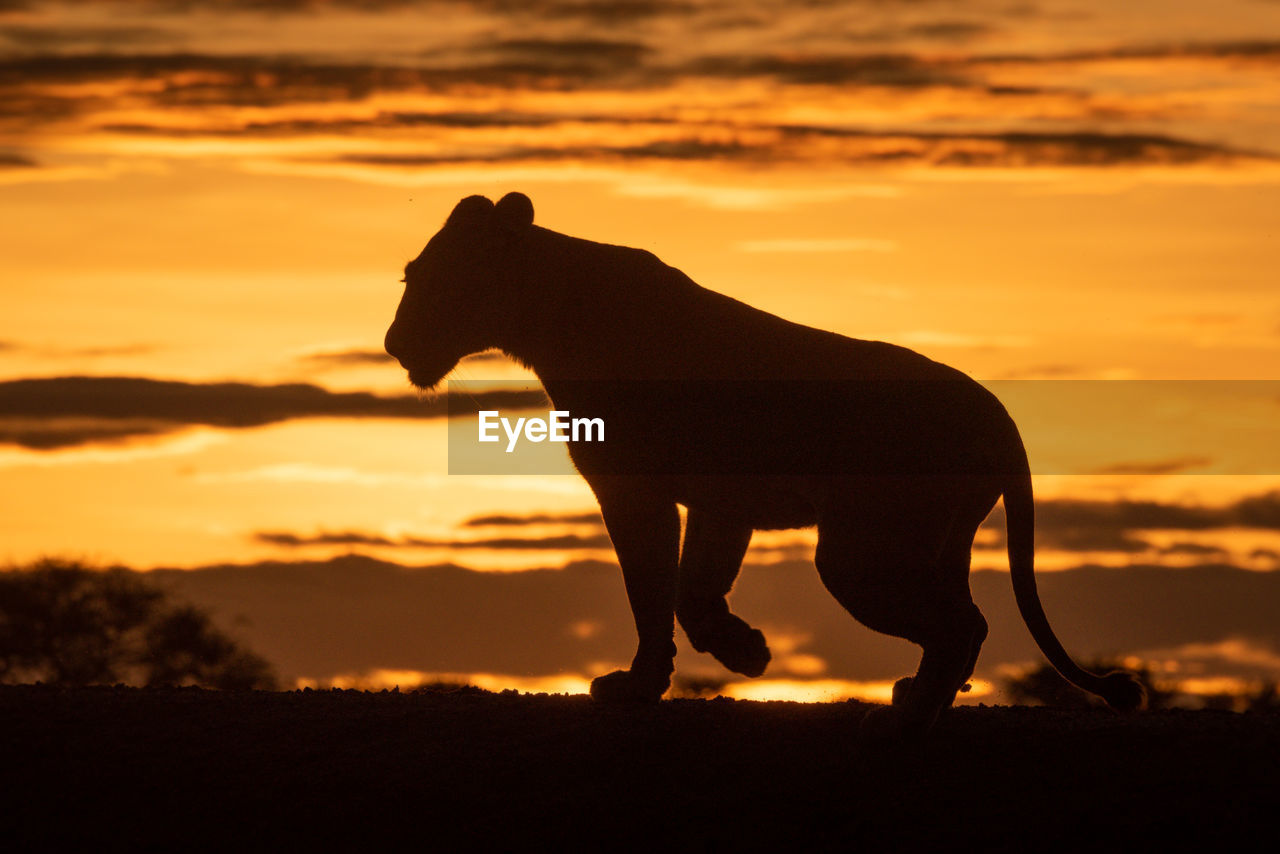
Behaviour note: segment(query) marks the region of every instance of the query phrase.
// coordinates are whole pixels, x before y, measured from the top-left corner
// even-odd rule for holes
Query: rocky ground
[[[92,847],[158,845],[164,850],[241,846],[253,841],[357,850],[394,838],[412,841],[417,848],[623,850],[659,844],[672,850],[728,847],[756,850],[1113,850],[1173,838],[1178,850],[1215,849],[1273,833],[1280,802],[1280,715],[1180,711],[1133,716],[1022,707],[969,707],[952,710],[925,740],[915,745],[870,747],[855,738],[866,705],[677,700],[640,708],[601,707],[586,697],[502,694],[463,689],[403,693],[319,692],[265,693],[13,686],[0,688],[0,829],[23,850],[49,850],[58,843]]]

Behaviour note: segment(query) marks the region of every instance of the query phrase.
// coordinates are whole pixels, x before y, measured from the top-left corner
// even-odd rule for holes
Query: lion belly
[[[813,485],[796,478],[746,477],[709,477],[674,478],[670,488],[676,502],[688,508],[704,510],[719,516],[731,517],[756,530],[786,529],[810,527],[817,524],[820,494]]]

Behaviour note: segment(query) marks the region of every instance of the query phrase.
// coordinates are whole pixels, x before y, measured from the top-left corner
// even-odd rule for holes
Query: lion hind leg
[[[941,711],[951,706],[957,694],[964,689],[972,673],[978,650],[986,634],[986,621],[972,602],[957,604],[934,628],[927,637],[920,640],[923,650],[921,662],[916,675],[905,684],[895,685],[894,705],[903,711],[906,724],[912,727],[926,729],[932,725]]]
[[[878,734],[913,735],[928,730],[971,676],[988,627],[967,591],[968,555],[952,543],[947,519],[928,525],[930,517],[917,514],[897,516],[883,514],[853,526],[842,519],[820,524],[816,563],[824,585],[859,622],[879,632],[906,639],[920,645],[923,651],[918,673],[895,683],[893,707],[877,710],[864,725]]]
[[[972,623],[968,641],[969,655],[956,689],[948,703],[954,702],[954,693],[968,692],[971,686],[969,681],[973,674],[982,645],[988,633],[988,624],[977,608],[973,605]],[[906,676],[896,681],[893,687],[892,698],[892,706],[904,706],[915,681],[915,676]],[[963,632],[957,632],[958,639]]]
[[[921,645],[923,650],[916,675],[900,679],[893,685],[892,706],[873,708],[863,721],[861,731],[864,738],[879,740],[918,737],[929,730],[943,711],[952,705],[958,692],[965,690],[988,626],[975,605],[970,602],[956,604],[942,615],[931,609],[935,621],[931,631],[924,636],[913,632],[911,637],[904,631],[890,633],[908,638]]]
[[[946,698],[944,707],[952,704],[956,693],[970,690],[969,681],[973,674],[981,648],[988,634],[988,624],[972,600],[968,583],[970,570],[972,543],[978,526],[982,520],[984,504],[979,504],[976,512],[963,517],[952,527],[942,554],[940,564],[944,590],[950,591],[951,598],[943,600],[938,609],[938,625],[943,627],[942,638],[934,643],[951,646],[957,656],[967,648],[967,656],[954,688],[946,687],[940,689]],[[907,705],[915,679],[909,676],[895,685],[893,705]],[[930,642],[927,637],[921,643],[927,650]]]
[[[751,677],[760,676],[765,670],[771,657],[764,635],[730,611],[726,598],[734,583],[752,535],[750,527],[712,516],[692,508],[687,519],[679,570],[676,616],[695,650],[711,654],[729,670]]]

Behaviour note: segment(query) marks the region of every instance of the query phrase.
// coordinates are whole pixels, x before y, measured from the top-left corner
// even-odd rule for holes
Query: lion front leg
[[[625,495],[604,493],[597,488],[603,518],[618,557],[638,635],[638,648],[630,668],[596,678],[591,684],[591,696],[597,700],[619,702],[656,701],[667,691],[674,668],[674,619],[680,522],[675,504],[632,493]]]
[[[763,634],[729,611],[726,598],[737,576],[752,536],[752,527],[729,519],[719,518],[702,510],[691,508],[688,514],[680,562],[676,610],[678,619],[695,650],[711,654],[729,670],[753,677],[762,675],[772,657]]]

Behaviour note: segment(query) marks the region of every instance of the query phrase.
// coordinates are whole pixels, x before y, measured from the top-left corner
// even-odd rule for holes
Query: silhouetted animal
[[[1096,675],[1078,668],[1057,641],[1041,609],[1033,576],[1033,498],[1027,458],[1017,429],[996,397],[963,374],[909,350],[882,342],[857,340],[790,322],[704,288],[646,251],[591,242],[534,226],[532,202],[515,192],[494,203],[482,196],[465,197],[404,273],[407,286],[385,343],[417,387],[432,388],[466,355],[496,347],[535,372],[558,410],[605,418],[606,442],[569,444],[570,456],[593,490],[618,557],[640,641],[630,668],[594,679],[590,693],[599,700],[656,700],[668,689],[675,655],[673,615],[697,650],[710,653],[733,671],[757,677],[771,659],[763,634],[730,612],[726,600],[754,530],[818,526],[815,562],[824,585],[856,619],[875,630],[914,641],[924,649],[918,673],[895,686],[894,708],[868,720],[892,732],[925,730],[970,678],[988,626],[968,592],[970,553],[975,531],[1002,495],[1006,506],[1011,574],[1019,608],[1040,649],[1067,679],[1122,710],[1140,706],[1143,690],[1130,673]],[[677,504],[689,509],[682,545]]]

